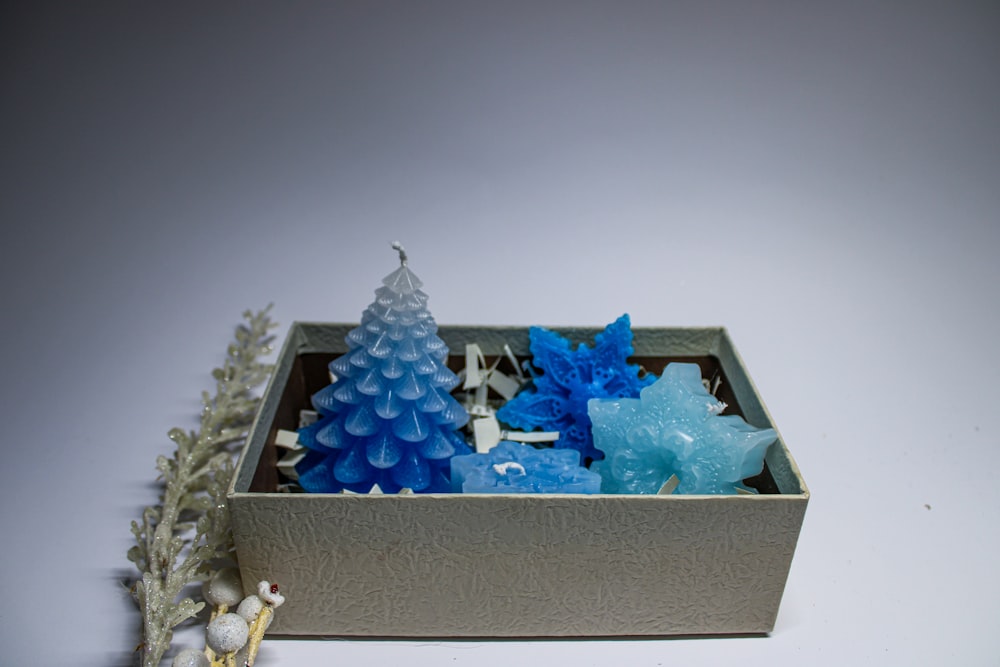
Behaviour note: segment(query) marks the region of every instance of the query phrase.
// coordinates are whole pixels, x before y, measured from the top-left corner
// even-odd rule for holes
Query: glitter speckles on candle
[[[658,381],[642,390],[639,398],[590,401],[589,406],[595,445],[606,453],[606,458],[591,467],[603,477],[602,491],[606,493],[656,493],[671,474],[676,474],[680,482],[675,492],[683,494],[733,494],[742,480],[760,473],[768,446],[778,437],[773,429],[756,429],[737,415],[723,416],[718,414],[723,406],[702,386],[700,370],[696,364],[670,363]]]

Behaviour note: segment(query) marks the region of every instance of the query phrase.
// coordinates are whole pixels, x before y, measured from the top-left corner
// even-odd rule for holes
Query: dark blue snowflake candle
[[[679,480],[676,494],[735,494],[743,479],[761,473],[768,446],[776,440],[777,434],[772,428],[758,429],[746,423],[741,416],[720,414],[726,406],[709,393],[702,384],[700,368],[696,363],[669,363],[658,381],[642,390],[639,398],[592,400],[589,405],[595,444],[606,453],[606,458],[591,467],[603,477],[602,489],[603,493],[656,493],[671,476],[676,474]]]
[[[633,350],[629,315],[625,314],[596,336],[594,348],[581,344],[573,351],[568,340],[556,333],[541,327],[532,327],[529,331],[532,365],[541,372],[534,380],[533,388],[523,391],[498,410],[497,418],[516,429],[558,431],[560,436],[554,447],[573,449],[579,452],[584,463],[604,458],[603,453],[594,447],[587,404],[591,398],[621,398],[638,396],[641,389],[655,381],[655,376],[639,377],[640,367],[626,363]]]
[[[452,485],[453,491],[468,493],[575,493],[592,494],[599,493],[601,488],[601,476],[581,466],[579,452],[567,449],[536,449],[529,445],[504,440],[488,452],[456,456],[451,461]]]
[[[448,475],[451,456],[471,452],[458,430],[470,419],[464,408],[449,393],[460,380],[446,365],[448,348],[436,334],[437,326],[426,306],[428,296],[420,290],[422,283],[408,268],[406,254],[398,244],[394,244],[400,255],[400,267],[384,279],[373,303],[364,311],[360,325],[345,337],[350,350],[329,364],[336,381],[313,395],[312,402],[321,417],[315,424],[299,430],[299,441],[310,451],[296,467],[301,485],[306,491],[324,493],[348,490],[367,493],[376,484],[385,492],[396,492],[403,488],[429,492],[450,490]]]

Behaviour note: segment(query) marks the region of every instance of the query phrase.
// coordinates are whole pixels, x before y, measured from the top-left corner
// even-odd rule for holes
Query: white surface
[[[8,664],[101,665],[125,663],[136,640],[137,615],[116,583],[127,570],[128,522],[156,498],[154,458],[171,450],[168,428],[193,425],[198,403],[242,310],[272,303],[283,332],[293,320],[355,321],[397,259],[388,242],[403,240],[438,323],[602,325],[629,311],[636,326],[726,325],[813,493],[774,634],[762,639],[518,642],[266,641],[258,665],[440,665],[997,664],[996,621],[1000,435],[993,411],[1000,400],[996,253],[1000,243],[999,13],[992,3],[664,3],[485,4],[169,5],[3,6],[2,31],[2,341],[4,448],[1,644]]]

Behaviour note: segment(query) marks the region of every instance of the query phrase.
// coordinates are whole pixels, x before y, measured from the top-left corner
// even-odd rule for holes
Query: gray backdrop
[[[128,522],[156,498],[154,460],[173,447],[164,434],[173,426],[193,427],[198,401],[243,309],[274,303],[282,334],[293,320],[355,321],[396,261],[388,242],[404,241],[438,323],[603,325],[627,311],[636,326],[726,325],[814,493],[773,636],[751,640],[450,643],[267,641],[259,664],[583,664],[990,664],[996,660],[998,449],[1000,354],[996,353],[1000,183],[1000,11],[994,2],[843,2],[409,3],[5,3],[0,12],[0,179],[3,451],[0,642],[4,664],[123,664],[136,640],[137,615],[116,582],[127,568]]]

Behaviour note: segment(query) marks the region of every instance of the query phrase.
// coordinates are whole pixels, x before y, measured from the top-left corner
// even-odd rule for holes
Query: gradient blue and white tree
[[[335,381],[312,396],[313,407],[321,414],[318,422],[299,430],[299,441],[310,451],[297,467],[300,485],[309,492],[370,491],[376,483],[383,492],[396,492],[404,488],[426,492],[449,491],[450,457],[471,452],[458,430],[470,419],[465,409],[449,394],[460,380],[446,365],[448,350],[426,305],[428,298],[419,279],[408,267],[407,255],[400,244],[392,244],[399,253],[400,267],[383,279],[383,286],[376,290],[375,301],[363,312],[361,324],[346,335],[349,350],[329,364]]]

